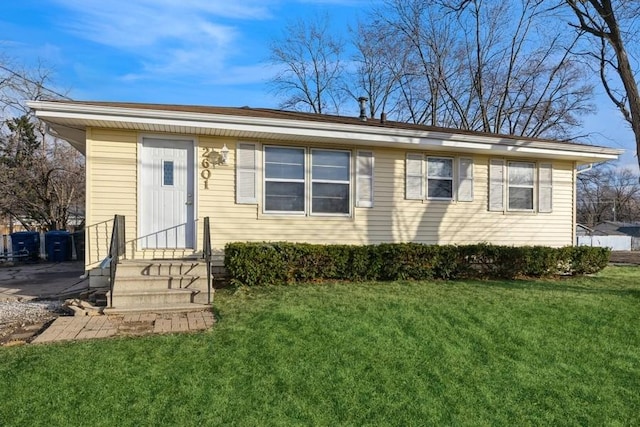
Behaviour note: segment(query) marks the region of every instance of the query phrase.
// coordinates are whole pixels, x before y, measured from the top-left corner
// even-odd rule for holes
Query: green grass
[[[156,336],[0,349],[0,425],[247,425],[593,425],[640,425],[640,268],[612,267],[593,277],[552,281],[433,282],[305,285],[217,293],[215,308],[219,323],[210,331],[201,334]]]

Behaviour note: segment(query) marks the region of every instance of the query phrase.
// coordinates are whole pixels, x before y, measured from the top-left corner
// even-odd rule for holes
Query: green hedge
[[[516,247],[479,244],[458,246],[450,245],[427,245],[411,243],[368,245],[320,245],[279,242],[267,243],[228,243],[225,248],[225,268],[232,283],[251,286],[329,280],[372,281],[480,278],[485,279],[531,277],[535,278],[562,275],[578,275],[594,273],[601,270],[608,264],[610,249],[584,246],[556,248],[537,246]]]

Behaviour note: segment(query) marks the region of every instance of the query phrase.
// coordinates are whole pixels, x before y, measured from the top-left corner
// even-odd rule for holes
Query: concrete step
[[[136,308],[147,309],[151,307],[164,307],[168,306],[189,304],[194,302],[194,296],[200,292],[186,289],[145,290],[147,291],[135,290],[132,291],[119,289],[116,292],[114,289],[112,305],[113,308]],[[107,301],[110,301],[110,291],[107,295]]]
[[[123,260],[118,265],[117,270],[117,274],[122,277],[135,276],[178,276],[182,275],[201,276],[206,276],[206,264],[201,262],[184,260]]]
[[[130,291],[135,291],[173,289],[190,289],[194,290],[202,289],[206,289],[206,277],[194,276],[182,276],[178,275],[172,276],[121,276],[117,273],[115,282],[117,290]]]

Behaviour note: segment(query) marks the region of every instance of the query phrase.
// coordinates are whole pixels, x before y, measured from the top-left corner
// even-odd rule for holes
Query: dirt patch
[[[47,328],[59,315],[58,313],[50,313],[40,316],[39,320],[16,321],[0,325],[0,346],[13,346],[25,344],[30,342]]]
[[[154,321],[151,320],[147,321],[135,321],[118,324],[118,333],[122,335],[133,336],[144,335],[152,333],[154,329]]]

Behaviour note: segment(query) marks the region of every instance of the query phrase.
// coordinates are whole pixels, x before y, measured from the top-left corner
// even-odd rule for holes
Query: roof
[[[27,103],[54,132],[83,152],[86,144],[85,131],[87,127],[97,127],[136,130],[149,133],[160,132],[231,137],[270,141],[269,140],[394,147],[482,153],[502,151],[504,155],[567,159],[588,163],[616,159],[624,150],[559,141],[446,128],[374,119],[361,120],[357,117],[350,117],[260,108],[181,105],[84,101],[32,101]]]
[[[599,224],[594,227],[594,230],[603,233],[607,235],[616,235],[623,236],[623,235],[635,237],[640,237],[640,224],[634,223],[629,223],[609,221],[604,222]]]

